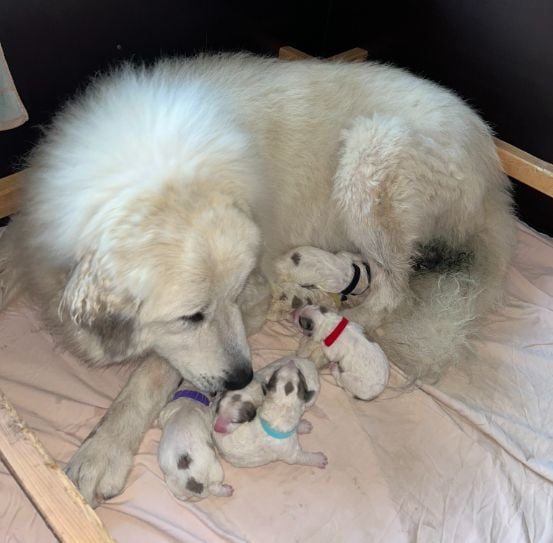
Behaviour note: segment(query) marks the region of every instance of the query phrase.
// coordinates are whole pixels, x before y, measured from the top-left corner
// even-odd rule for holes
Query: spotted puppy
[[[268,382],[263,388],[265,398],[252,421],[241,424],[234,432],[225,434],[213,433],[215,442],[223,458],[237,467],[257,467],[271,462],[282,461],[291,464],[301,464],[324,468],[327,464],[327,457],[322,452],[306,452],[301,449],[297,434],[309,433],[313,427],[308,421],[301,419],[308,403],[312,398],[313,393],[307,390],[305,378],[292,359],[274,372]]]
[[[275,361],[255,372],[253,381],[245,388],[235,391],[228,391],[223,394],[218,404],[214,426],[214,431],[220,433],[232,433],[240,424],[253,420],[264,399],[263,385],[267,383],[276,370],[292,360],[304,376],[310,399],[306,403],[306,410],[314,404],[320,391],[320,383],[317,369],[311,361],[304,358],[294,357],[285,357]]]
[[[233,487],[223,483],[224,475],[222,467],[216,455],[211,433],[214,416],[214,407],[210,399],[199,391],[187,386],[177,391],[172,401],[168,403],[159,415],[158,422],[163,429],[158,451],[158,460],[168,486],[177,499],[194,501],[211,495],[226,497],[233,495]]]
[[[294,249],[285,254],[275,262],[275,279],[273,283],[273,300],[269,314],[276,320],[283,317],[283,313],[302,305],[323,305],[337,310],[356,306],[368,295],[371,283],[371,268],[368,262],[364,261],[361,256],[344,251],[334,254],[311,246],[302,246]]]
[[[294,319],[307,337],[321,346],[323,353],[330,363],[329,368],[337,383],[357,399],[366,400],[372,399],[379,395],[387,385],[389,376],[389,362],[385,354],[377,343],[372,342],[365,336],[361,326],[323,307],[306,306],[294,311]]]

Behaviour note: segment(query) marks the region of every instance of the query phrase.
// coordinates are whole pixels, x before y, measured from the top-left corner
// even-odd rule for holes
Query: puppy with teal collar
[[[215,410],[214,402],[209,397],[192,387],[190,383],[185,382],[173,396],[173,400],[168,403],[159,415],[158,424],[163,429],[158,450],[158,461],[170,490],[177,499],[195,501],[211,495],[225,497],[231,496],[234,490],[231,486],[223,483],[224,475],[223,469],[217,457],[211,434]]]
[[[297,435],[308,433],[313,429],[311,423],[301,418],[314,393],[308,390],[304,376],[292,359],[289,362],[275,370],[268,382],[263,385],[264,401],[258,409],[255,418],[238,426],[232,433],[213,433],[213,438],[222,457],[231,464],[240,467],[255,467],[278,461],[282,461],[289,464],[300,464],[324,468],[327,464],[327,457],[321,452],[307,452],[302,449]]]

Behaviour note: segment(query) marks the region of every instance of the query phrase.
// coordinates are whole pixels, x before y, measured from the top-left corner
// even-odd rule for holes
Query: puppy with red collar
[[[327,457],[322,452],[307,452],[302,449],[297,434],[308,433],[312,430],[312,424],[301,418],[314,393],[308,390],[304,376],[292,359],[274,371],[267,383],[263,385],[264,401],[258,409],[255,417],[251,421],[241,424],[230,433],[213,432],[213,437],[219,451],[224,459],[237,467],[257,467],[271,462],[280,461],[290,464],[300,464],[324,468],[327,464]]]
[[[293,316],[295,322],[301,329],[304,335],[320,346],[325,357],[330,363],[329,368],[337,383],[354,397],[363,400],[370,400],[378,396],[386,387],[389,377],[389,362],[385,354],[377,343],[371,342],[365,335],[361,326],[323,307],[311,306],[305,306],[294,311]]]
[[[225,497],[233,495],[233,487],[223,483],[224,473],[216,454],[211,432],[215,411],[214,402],[207,396],[193,387],[190,383],[184,382],[174,395],[173,400],[168,403],[159,415],[158,424],[163,430],[158,450],[158,461],[170,490],[177,499],[195,501],[210,495]]]

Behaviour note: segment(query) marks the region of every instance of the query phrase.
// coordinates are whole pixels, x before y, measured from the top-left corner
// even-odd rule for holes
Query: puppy
[[[333,312],[328,311],[325,307],[307,306],[295,311],[293,317],[306,336],[321,345],[323,353],[331,363],[329,368],[337,383],[357,399],[366,400],[372,399],[379,395],[387,385],[389,377],[389,361],[379,345],[368,340],[364,334],[362,327]]]
[[[170,491],[179,499],[195,501],[210,495],[225,497],[231,496],[234,490],[231,486],[223,483],[224,476],[223,469],[217,457],[211,434],[214,415],[213,403],[208,397],[189,386],[177,390],[172,401],[168,403],[159,415],[158,423],[163,429],[158,451],[158,461]]]
[[[311,432],[312,426],[307,420],[300,420],[307,404],[312,399],[313,393],[309,392],[303,375],[292,359],[273,373],[267,384],[263,386],[265,398],[254,419],[241,425],[229,434],[213,433],[214,440],[223,458],[237,467],[257,467],[271,462],[282,461],[291,464],[301,464],[324,468],[327,464],[327,457],[322,452],[306,452],[302,450],[298,438],[298,434]]]
[[[273,284],[273,297],[269,317],[275,320],[283,318],[290,308],[295,309],[301,305],[323,305],[337,311],[343,308],[350,308],[359,305],[368,295],[371,283],[371,266],[358,255],[343,251],[335,254],[311,246],[300,246],[286,253],[275,262],[275,280]]]
[[[263,387],[269,380],[276,370],[288,363],[292,358],[285,357],[275,361],[254,373],[254,380],[246,387],[237,391],[228,391],[223,394],[217,406],[214,431],[218,433],[231,433],[242,423],[251,421],[255,418],[257,411],[264,400]],[[306,403],[306,409],[314,405],[320,390],[320,383],[317,369],[310,360],[296,357],[292,359],[305,379],[308,399]]]

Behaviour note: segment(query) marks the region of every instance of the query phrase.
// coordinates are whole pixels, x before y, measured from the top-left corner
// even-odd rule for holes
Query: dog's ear
[[[263,383],[262,384],[262,390],[264,395],[265,395],[270,391],[275,391],[277,382],[278,376],[277,377],[278,370],[275,370],[268,381],[269,382]]]
[[[99,338],[107,355],[116,358],[124,358],[128,355],[133,339],[135,328],[135,316],[139,306],[139,302],[132,300],[131,295],[123,294],[115,288],[115,284],[110,275],[102,266],[93,253],[84,255],[71,272],[62,296],[58,310],[61,320],[68,314],[75,324],[89,331]]]
[[[307,384],[304,376],[302,371],[298,369],[298,375],[299,379],[298,388],[298,396],[303,403],[307,404],[311,401],[315,394],[315,391],[311,390],[308,390]]]

